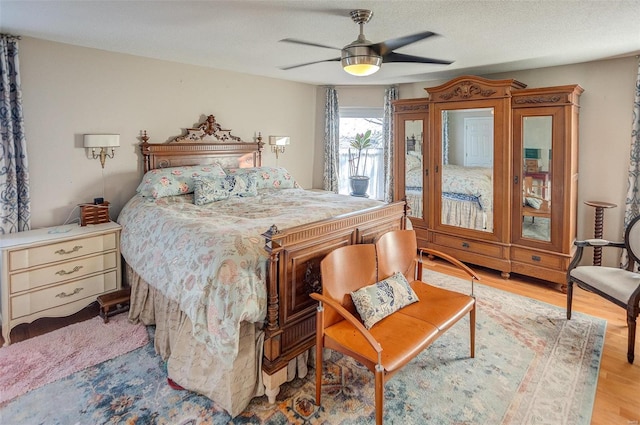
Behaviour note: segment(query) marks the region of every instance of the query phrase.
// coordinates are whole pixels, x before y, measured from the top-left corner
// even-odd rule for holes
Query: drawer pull
[[[60,294],[55,295],[55,297],[64,298],[73,296],[77,294],[84,289],[80,287],[81,288],[76,288],[72,293],[68,294],[64,292],[58,293]]]
[[[72,254],[72,253],[76,252],[82,248],[82,246],[81,246],[75,245],[72,250],[68,251],[66,251],[63,249],[61,249],[57,251],[55,251],[55,254],[64,255]]]
[[[76,266],[70,271],[61,270],[54,273],[57,275],[63,276],[64,275],[69,275],[78,271],[84,267],[82,266]]]
[[[462,245],[463,248],[468,248],[470,247],[469,243],[465,242],[463,242]]]
[[[537,261],[537,262],[541,261],[541,257],[539,256],[534,255],[531,257],[533,261]]]

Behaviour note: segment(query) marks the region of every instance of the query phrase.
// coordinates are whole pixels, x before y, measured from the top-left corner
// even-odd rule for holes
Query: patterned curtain
[[[640,214],[640,119],[640,59],[638,65],[638,73],[634,89],[635,94],[632,118],[631,144],[630,151],[630,164],[628,176],[628,188],[625,203],[625,212],[623,229],[625,230],[631,220]],[[625,250],[623,250],[621,258],[621,265],[626,267],[628,263],[628,258]]]
[[[0,233],[4,234],[30,230],[30,211],[29,178],[23,115],[18,56],[19,49],[18,44],[19,37],[4,34],[0,34],[0,135],[1,139],[0,148]]]
[[[385,184],[384,188],[385,202],[393,202],[393,187],[394,183],[393,178],[394,142],[393,144],[393,114],[392,101],[399,99],[399,89],[395,86],[391,86],[385,90],[384,103],[383,127],[382,132],[383,151],[384,159],[383,158],[384,168]]]
[[[448,117],[448,113],[444,112],[442,114],[442,127],[443,149],[443,156],[442,160],[444,165],[449,165],[448,159],[449,155],[449,130]]]
[[[339,120],[339,108],[337,92],[334,87],[326,87],[325,118],[324,160],[323,189],[331,192],[338,193],[339,187],[339,129],[340,125]]]

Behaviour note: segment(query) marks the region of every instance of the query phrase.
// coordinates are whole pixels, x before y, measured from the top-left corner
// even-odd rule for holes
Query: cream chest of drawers
[[[42,317],[61,317],[73,314],[95,301],[98,295],[115,291],[121,289],[120,225],[110,222],[96,225],[80,226],[76,224],[53,227],[0,236],[0,248],[2,252],[0,305],[2,321],[2,333],[7,346],[10,342],[10,330],[20,323],[28,323]]]

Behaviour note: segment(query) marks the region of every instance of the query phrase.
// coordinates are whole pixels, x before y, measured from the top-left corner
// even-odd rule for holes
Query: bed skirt
[[[225,371],[216,366],[216,359],[208,350],[204,344],[194,339],[191,334],[192,321],[178,308],[177,303],[164,297],[162,293],[149,285],[134,272],[129,265],[125,265],[127,280],[132,289],[129,319],[135,322],[156,326],[154,344],[155,350],[167,363],[168,377],[186,389],[203,395],[211,399],[233,417],[244,411],[251,399],[264,394],[261,369],[264,332],[253,323],[243,322],[240,331],[239,352],[231,370]]]
[[[424,218],[423,215],[423,211],[422,204],[423,206],[422,195],[422,191],[406,190],[406,199],[407,205],[410,211],[408,215],[412,217]]]
[[[442,198],[442,223],[454,226],[478,230],[493,231],[492,227],[493,223],[492,214],[483,212],[477,203],[473,202]]]

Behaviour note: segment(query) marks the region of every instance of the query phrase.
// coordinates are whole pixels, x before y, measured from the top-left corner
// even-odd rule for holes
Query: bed
[[[167,143],[152,144],[145,131],[141,147],[145,174],[135,196],[126,204],[117,220],[122,226],[121,248],[128,281],[132,289],[129,319],[155,326],[155,349],[167,362],[168,377],[178,385],[211,398],[232,416],[239,415],[253,397],[265,394],[273,404],[282,382],[306,374],[306,352],[314,345],[316,304],[308,295],[321,289],[319,264],[324,255],[339,246],[370,242],[389,230],[405,228],[405,202],[386,204],[372,200],[301,189],[283,168],[261,166],[263,143],[259,135],[254,142],[244,142],[224,130],[210,114],[202,123]],[[206,183],[230,180],[250,192],[211,201],[207,196],[218,197],[218,190],[206,191]],[[225,175],[202,177],[201,173],[218,173],[221,168]],[[191,181],[183,176],[199,175]],[[188,188],[196,182],[193,192]]]
[[[467,167],[455,165],[443,165],[442,180],[442,223],[449,225],[491,232],[493,227],[492,168],[478,167]],[[405,185],[406,195],[406,200],[411,216],[422,217],[423,173],[421,160],[415,160],[416,155],[408,151],[407,160],[407,168]]]

